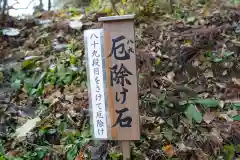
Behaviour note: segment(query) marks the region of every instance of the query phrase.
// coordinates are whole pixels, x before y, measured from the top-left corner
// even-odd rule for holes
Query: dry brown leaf
[[[16,133],[15,133],[17,138],[21,138],[26,136],[28,132],[29,133],[37,124],[37,123],[41,121],[40,117],[35,117],[37,118],[27,120],[25,124],[20,127],[16,129]]]
[[[169,72],[167,75],[167,79],[172,82],[173,82],[174,76],[175,78],[175,73],[173,72]]]
[[[229,110],[227,113],[227,114],[229,117],[233,117],[239,114],[238,113],[236,110]]]
[[[188,150],[192,150],[192,148],[191,147],[187,147],[184,143],[179,143],[178,145],[178,149],[181,151],[186,152]]]
[[[50,107],[56,103],[60,101],[58,100],[60,99],[56,98],[54,99],[53,99],[51,104],[48,106]]]
[[[55,92],[50,96],[57,98],[57,97],[61,97],[62,95],[62,94],[59,90]]]
[[[56,100],[56,99],[60,98],[62,95],[62,94],[59,90],[57,91],[56,91],[46,98],[46,100],[50,102],[54,102],[55,104]]]
[[[221,88],[226,88],[226,84],[224,83],[218,83],[217,81],[216,85]]]
[[[154,121],[155,117],[141,116],[140,117],[140,121],[147,121],[145,120],[150,121]]]
[[[167,156],[171,157],[175,155],[175,152],[173,147],[170,143],[169,145],[163,146],[162,149],[165,153],[166,155],[167,153]]]
[[[206,79],[207,78],[213,78],[214,76],[213,77],[213,72],[211,70],[207,70],[203,73]]]
[[[50,160],[49,156],[46,156],[42,159],[45,160]]]
[[[225,103],[240,103],[240,100],[236,99],[232,99],[228,100],[225,100]]]
[[[229,115],[225,113],[222,113],[218,116],[222,118],[223,118],[227,121],[229,122],[233,122],[233,120],[230,116],[229,118]]]
[[[196,60],[195,60],[192,65],[194,66],[192,67],[198,67],[200,65],[200,61]]]
[[[200,94],[199,93],[199,97],[206,98],[209,96],[209,93],[205,92]]]
[[[210,134],[214,137],[220,142],[223,142],[223,140],[221,136],[219,135],[221,135],[219,130],[217,128],[213,128]]]
[[[81,152],[75,159],[76,160],[85,160],[84,155],[85,154]]]
[[[210,15],[209,7],[206,5],[205,5],[202,11],[205,17],[211,16]]]
[[[224,76],[226,76],[228,73],[228,71],[226,70],[221,74]]]
[[[75,160],[85,160],[84,151],[88,146],[88,144],[85,144],[80,150],[78,155],[76,156]]]
[[[24,100],[28,97],[26,93],[22,93],[18,95],[19,100]]]
[[[215,117],[215,112],[206,112],[203,118],[203,119],[208,125]]]
[[[65,95],[65,99],[71,102],[72,104],[75,96],[73,95]]]
[[[222,109],[224,106],[225,102],[223,101],[219,101],[219,105]]]
[[[239,79],[235,77],[233,77],[232,80],[234,84],[236,84],[240,86],[240,79]]]
[[[47,84],[44,89],[44,93],[47,95],[51,93],[52,93],[53,89],[54,89],[54,85],[50,84]]]
[[[16,150],[12,150],[6,153],[8,154],[6,155],[11,156],[15,156],[15,157],[21,154],[21,152]]]

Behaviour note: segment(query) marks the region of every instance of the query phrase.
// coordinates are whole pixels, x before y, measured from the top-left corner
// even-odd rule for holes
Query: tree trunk
[[[43,10],[43,4],[42,0],[39,0],[39,9],[42,10]]]
[[[169,11],[172,15],[173,11],[173,6],[174,8],[173,4],[173,0],[169,0]]]
[[[2,0],[0,0],[0,12],[2,8]]]
[[[8,2],[7,4],[7,0],[3,0],[3,3],[1,11],[1,17],[2,15],[1,19],[4,20],[5,18],[5,13],[7,6]]]
[[[48,11],[52,10],[51,9],[51,0],[48,0]]]

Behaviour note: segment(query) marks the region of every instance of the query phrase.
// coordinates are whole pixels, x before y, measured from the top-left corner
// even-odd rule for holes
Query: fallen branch
[[[225,29],[229,27],[229,25],[227,24],[226,24],[216,27],[203,28],[203,26],[202,26],[198,28],[193,28],[188,30],[181,33],[180,34],[181,37],[184,38],[196,35],[208,35],[214,33],[218,33]]]
[[[19,2],[18,1],[12,5],[7,8],[7,10],[14,9],[14,10],[23,9],[28,9],[30,5],[30,4],[34,2],[34,0],[33,0],[29,2],[27,6],[28,7],[22,8],[14,8],[13,6],[17,4],[19,4]]]

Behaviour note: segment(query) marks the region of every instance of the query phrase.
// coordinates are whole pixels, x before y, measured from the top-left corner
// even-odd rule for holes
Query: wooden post
[[[130,160],[131,156],[131,154],[130,141],[121,141],[121,148],[123,155],[123,160]]]

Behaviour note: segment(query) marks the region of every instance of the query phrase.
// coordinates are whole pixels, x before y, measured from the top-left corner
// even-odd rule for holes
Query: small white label
[[[103,72],[102,50],[101,45],[102,47],[101,40],[101,33],[103,33],[103,29],[92,29],[84,32],[84,36],[86,41],[87,41],[87,45],[84,47],[87,47],[88,64],[89,80],[91,96],[92,112],[92,116],[94,131],[94,137],[97,139],[106,139],[107,137],[106,109],[105,102]]]

